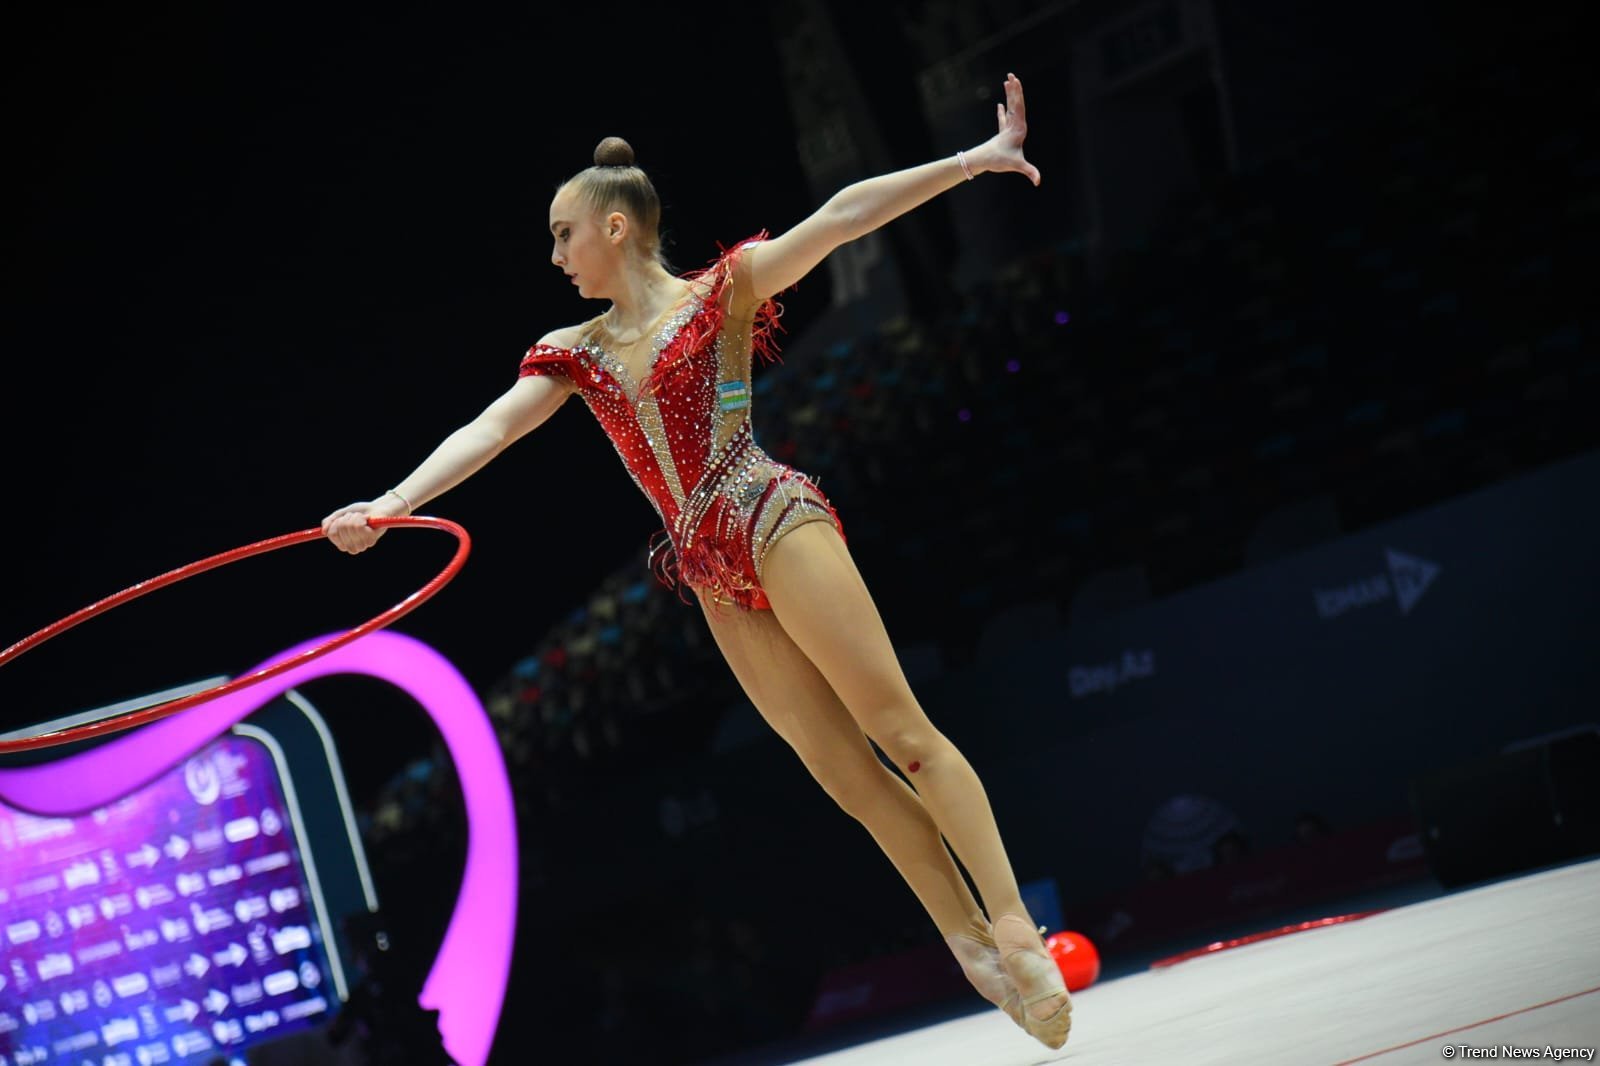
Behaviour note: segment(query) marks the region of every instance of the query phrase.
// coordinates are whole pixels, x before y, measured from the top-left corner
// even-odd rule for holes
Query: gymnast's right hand
[[[407,514],[407,507],[391,493],[374,500],[354,503],[336,510],[322,520],[321,525],[323,532],[336,547],[349,554],[357,554],[371,547],[384,533],[385,529],[375,529],[367,525],[368,517],[399,517]]]

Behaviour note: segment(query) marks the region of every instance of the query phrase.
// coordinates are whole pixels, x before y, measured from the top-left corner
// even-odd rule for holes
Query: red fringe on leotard
[[[764,229],[756,235],[738,243],[730,250],[718,242],[721,253],[705,267],[683,275],[685,280],[701,281],[713,274],[711,295],[706,299],[704,308],[687,323],[662,353],[641,391],[656,396],[672,375],[689,366],[694,355],[714,339],[723,326],[727,313],[722,301],[724,287],[732,281],[734,269],[748,244],[768,239],[768,231]],[[752,357],[759,357],[764,364],[782,363],[774,332],[786,332],[778,321],[784,309],[774,298],[768,297],[756,309],[750,331]]]
[[[725,596],[745,610],[757,609],[759,596],[761,606],[765,606],[765,596],[743,571],[737,560],[752,557],[755,525],[774,494],[782,492],[791,482],[799,481],[810,485],[821,498],[821,503],[843,538],[844,532],[836,510],[817,484],[800,471],[789,468],[779,471],[746,520],[728,521],[720,510],[727,505],[720,503],[713,519],[715,536],[706,536],[701,530],[688,550],[680,554],[667,529],[660,529],[652,538],[649,550],[649,565],[660,583],[676,591],[681,601],[691,603],[684,595],[682,585],[703,589],[717,596]],[[801,505],[790,499],[776,521],[781,522],[788,508]]]
[[[703,589],[714,596],[726,596],[748,611],[754,606],[754,591],[727,548],[740,552],[745,551],[746,530],[725,546],[706,538],[698,538],[690,549],[680,555],[667,530],[662,529],[652,536],[649,552],[649,565],[660,583],[676,591],[680,601],[690,605],[694,602],[684,595],[684,587]]]

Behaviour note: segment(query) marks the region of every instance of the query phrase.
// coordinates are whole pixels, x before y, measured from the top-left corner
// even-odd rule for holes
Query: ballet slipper
[[[1050,1048],[1057,1049],[1065,1044],[1071,1024],[1071,1002],[1058,966],[1045,947],[1041,933],[1028,919],[1016,914],[1004,914],[995,920],[992,926],[1002,968],[1012,980],[1022,997],[1023,1024],[1028,1033]],[[1059,999],[1059,1005],[1052,1011],[1043,1015],[1030,1008]]]
[[[1001,967],[998,950],[987,922],[973,918],[967,932],[946,936],[945,941],[956,958],[969,982],[988,1001],[1000,1009],[1020,1027],[1026,1029],[1022,1013],[1021,996]]]

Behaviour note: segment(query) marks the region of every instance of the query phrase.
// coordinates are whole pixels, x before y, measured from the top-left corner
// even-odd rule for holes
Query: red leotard
[[[649,563],[661,582],[671,588],[680,583],[746,609],[771,609],[759,579],[769,549],[788,531],[809,521],[832,521],[843,537],[838,514],[808,476],[769,457],[755,442],[750,420],[752,354],[777,358],[772,334],[781,309],[772,299],[752,300],[748,273],[739,269],[743,250],[766,237],[765,231],[721,254],[709,267],[683,276],[695,284],[690,295],[666,313],[665,322],[651,338],[645,383],[636,385],[623,358],[627,346],[603,347],[594,336],[605,331],[596,318],[579,326],[581,341],[570,349],[538,343],[523,356],[519,376],[555,374],[568,379],[604,428],[631,476],[666,524],[651,540]]]

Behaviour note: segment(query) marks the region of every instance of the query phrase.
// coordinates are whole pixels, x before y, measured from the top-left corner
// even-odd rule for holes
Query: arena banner
[[[1406,813],[1406,782],[1420,773],[1600,718],[1600,498],[1600,453],[1590,453],[1445,502],[1277,561],[1081,626],[1010,644],[1005,653],[919,693],[927,709],[978,765],[1021,878],[1058,873],[1066,906],[1140,877],[1144,839],[1154,815],[1176,797],[1197,797],[1226,812],[1244,848],[1284,843],[1303,814],[1336,829]]]

